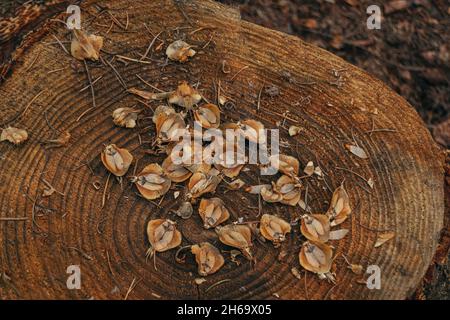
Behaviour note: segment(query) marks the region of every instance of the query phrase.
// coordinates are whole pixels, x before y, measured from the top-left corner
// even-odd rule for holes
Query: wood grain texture
[[[69,32],[57,23],[46,24],[38,33],[45,35],[21,55],[11,77],[0,88],[0,122],[3,127],[41,91],[45,90],[24,115],[10,124],[28,129],[31,139],[18,148],[5,143],[0,144],[0,217],[27,216],[29,221],[0,221],[0,270],[10,276],[12,286],[0,288],[1,298],[81,299],[93,297],[97,299],[123,299],[134,278],[138,282],[128,299],[272,298],[275,292],[283,299],[403,299],[413,292],[429,265],[438,242],[444,214],[444,187],[443,156],[415,111],[406,101],[377,80],[334,55],[291,36],[241,21],[237,11],[209,1],[141,1],[109,0],[83,3],[83,26],[89,31],[106,37],[103,57],[111,60],[112,53],[139,58],[153,38],[144,27],[144,23],[165,42],[162,51],[151,53],[152,64],[111,62],[123,77],[127,86],[150,90],[137,78],[136,73],[158,88],[170,90],[181,80],[199,84],[199,89],[209,100],[214,100],[215,92],[213,84],[220,80],[222,91],[235,101],[235,106],[224,110],[224,119],[236,120],[248,117],[260,120],[269,128],[275,128],[275,121],[283,121],[283,113],[289,110],[288,126],[295,123],[304,129],[298,137],[290,138],[286,130],[281,130],[281,138],[291,144],[281,151],[298,157],[303,166],[310,160],[319,162],[332,189],[344,180],[355,211],[343,226],[352,230],[345,239],[335,242],[337,286],[327,295],[332,285],[309,273],[300,282],[289,271],[294,266],[300,269],[297,256],[302,240],[297,226],[282,248],[288,254],[281,263],[277,258],[279,251],[268,244],[256,244],[255,253],[257,263],[255,268],[243,260],[238,267],[227,258],[224,267],[200,286],[195,285],[196,269],[194,258],[188,254],[185,264],[174,263],[174,250],[157,255],[158,272],[144,257],[149,244],[144,231],[149,219],[171,216],[170,209],[177,208],[171,191],[159,207],[137,196],[134,186],[125,181],[123,187],[111,179],[106,206],[101,208],[102,191],[92,187],[95,181],[105,186],[108,174],[98,158],[104,144],[114,143],[131,151],[138,161],[138,173],[146,164],[163,159],[144,153],[154,132],[149,119],[140,121],[140,129],[127,130],[114,127],[110,113],[117,107],[136,105],[136,98],[126,93],[110,68],[89,63],[93,79],[104,75],[95,85],[97,107],[77,122],[77,118],[92,105],[89,89],[78,93],[88,83],[83,67],[63,52],[59,46],[46,44],[54,40],[52,33],[62,40],[69,40]],[[223,185],[218,191],[234,216],[252,220],[258,212],[256,196],[234,191],[225,192]],[[359,277],[346,268],[342,253],[353,263],[380,266],[382,273],[382,290],[370,290],[357,282]],[[196,46],[198,53],[188,64],[165,63],[164,48],[174,39],[183,39]],[[217,244],[215,232],[203,230],[200,218],[195,214],[191,219],[178,221],[185,245],[207,240]],[[310,180],[308,190],[309,203],[315,212],[324,212],[332,194],[320,180]],[[45,112],[52,126],[61,131],[69,130],[72,134],[71,146],[46,151],[39,143],[54,134],[44,118]],[[66,267],[75,264],[82,266],[82,290],[66,290]],[[300,209],[265,203],[263,211],[291,219]],[[357,159],[345,149],[344,144],[352,140],[353,135],[370,156],[368,160]],[[129,13],[130,25],[126,33],[117,26],[107,33],[112,18],[97,6],[107,7],[122,22]],[[378,248],[373,248],[378,234],[382,229],[395,231],[397,237]],[[259,113],[256,108],[258,93],[263,85],[276,85],[281,91],[275,98],[262,93]],[[365,184],[359,177],[335,167],[347,168],[375,181],[375,188],[369,193],[360,186]],[[40,198],[44,187],[41,177],[49,181],[64,197],[55,194],[46,199]],[[254,170],[241,175],[250,185],[259,182]],[[388,128],[397,131],[365,133],[374,128]],[[232,73],[224,74],[221,70],[224,59]],[[230,279],[207,291],[211,284]],[[378,115],[362,110],[378,108]],[[33,206],[37,225],[31,222]],[[336,70],[343,78],[337,83]],[[145,142],[139,145],[138,132]],[[202,26],[207,29],[189,34]],[[27,70],[38,54],[34,67]]]

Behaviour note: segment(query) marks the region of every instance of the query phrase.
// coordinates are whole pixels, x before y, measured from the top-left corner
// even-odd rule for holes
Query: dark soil
[[[306,41],[326,49],[365,70],[383,81],[407,100],[419,113],[437,141],[448,149],[450,145],[450,31],[450,2],[443,0],[397,0],[391,1],[365,0],[217,0],[239,8],[242,18],[260,25],[298,36]],[[447,247],[435,267],[431,267],[424,281],[423,287],[416,293],[415,298],[438,299],[450,299],[449,277],[450,269]],[[378,4],[383,14],[380,30],[369,30],[366,25],[367,16],[366,11],[368,5]],[[13,16],[16,9],[29,0],[1,0],[0,5],[0,17]],[[50,1],[36,0],[32,2],[42,4]]]

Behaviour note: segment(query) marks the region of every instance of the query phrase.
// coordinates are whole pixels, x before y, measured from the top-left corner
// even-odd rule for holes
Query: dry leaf
[[[294,180],[291,176],[284,175],[279,178],[274,186],[274,191],[280,195],[281,195],[281,199],[279,201],[283,204],[292,206],[296,206],[300,199],[301,195],[301,191],[302,185],[298,182]]]
[[[283,196],[279,193],[276,191],[275,191],[273,187],[269,185],[268,187],[264,186],[261,189],[260,193],[261,195],[263,200],[270,203],[279,202],[282,200]]]
[[[301,276],[300,272],[296,267],[292,267],[291,270],[291,272],[294,276],[296,278],[299,280],[301,280]]]
[[[314,164],[312,161],[309,161],[303,171],[306,175],[310,176],[314,174],[315,169]]]
[[[209,199],[202,199],[199,206],[199,214],[203,221],[205,229],[213,228],[229,219],[230,215],[228,210],[225,206],[223,201],[219,198],[213,198]]]
[[[161,118],[164,114],[166,117],[172,114],[175,114],[176,112],[174,108],[170,106],[165,105],[161,105],[156,108],[152,117],[152,121],[156,124],[158,121],[158,119],[161,115]]]
[[[169,143],[165,151],[170,159],[167,164],[173,165],[172,169],[176,169],[182,166],[186,169],[193,173],[198,172],[202,172],[206,173],[210,171],[211,165],[206,162],[205,158],[203,145],[195,139],[188,139],[184,137],[178,142],[174,141],[173,143]]]
[[[74,36],[71,43],[71,53],[73,57],[79,60],[89,59],[97,61],[100,57],[100,51],[103,45],[103,37],[94,35],[93,34],[89,35],[84,32],[80,30],[74,29]]]
[[[266,239],[273,242],[274,244],[278,244],[286,239],[285,235],[291,231],[291,225],[283,219],[273,215],[265,214],[261,218],[260,223],[260,227],[259,229],[262,236]]]
[[[351,209],[348,195],[343,185],[341,185],[334,191],[329,208],[327,214],[330,218],[331,226],[335,226],[340,224],[345,221],[351,212]]]
[[[284,261],[285,258],[288,254],[288,252],[284,250],[281,250],[278,255],[277,258],[277,260],[281,262]]]
[[[270,157],[271,165],[275,167],[277,170],[286,175],[295,176],[297,176],[299,172],[299,161],[295,158],[294,157],[282,154],[278,154],[280,155],[274,155]]]
[[[311,212],[311,208],[308,204],[308,207],[304,200],[300,199],[298,203],[299,207],[303,210],[309,212]]]
[[[237,179],[232,181],[228,184],[230,188],[230,189],[235,190],[237,190],[241,188],[245,185],[245,182],[240,179]]]
[[[206,276],[214,273],[218,271],[224,264],[224,259],[219,250],[208,242],[204,242],[197,245],[191,246],[191,251],[195,256],[196,261],[198,266],[198,273],[202,276]]]
[[[54,139],[49,139],[44,141],[45,147],[47,149],[51,148],[55,148],[65,146],[69,143],[71,136],[71,135],[69,131],[65,131],[61,133],[61,134],[58,138]]]
[[[374,185],[374,182],[372,178],[369,178],[367,181],[367,185],[368,183],[369,187],[373,189]]]
[[[249,119],[239,122],[238,124],[239,128],[239,133],[246,139],[253,143],[257,143],[262,144],[266,143],[266,136],[264,128],[264,125],[260,122],[255,120]]]
[[[358,157],[362,159],[367,159],[368,157],[365,151],[360,147],[356,145],[352,144],[345,144],[345,147],[353,154]]]
[[[220,153],[219,157],[214,162],[214,166],[224,175],[229,178],[234,178],[238,176],[240,172],[246,164],[241,162],[246,162],[246,159],[242,159],[242,161],[239,161],[239,156],[244,154],[244,152],[240,153],[237,149],[238,148],[236,145],[234,153],[231,158],[233,160],[227,159],[227,155],[230,156],[227,151]]]
[[[318,23],[316,19],[306,19],[303,24],[304,24],[305,27],[309,29],[316,29],[318,27]]]
[[[330,224],[329,220],[327,216],[323,214],[313,214],[309,215],[304,215],[302,218],[301,225],[300,229],[302,234],[309,240],[316,242],[322,242],[324,243],[328,241],[330,237]]]
[[[185,81],[184,81],[177,87],[176,91],[171,94],[169,98],[169,103],[178,105],[187,109],[190,110],[193,106],[201,101],[202,97],[198,92]]]
[[[199,172],[207,174],[211,172],[211,165],[208,164],[204,162],[200,164],[198,164],[186,165],[185,167],[194,174],[195,173]]]
[[[166,54],[169,59],[174,61],[183,62],[187,61],[189,57],[193,57],[196,53],[197,52],[190,48],[193,47],[181,40],[176,40],[169,45],[166,50]]]
[[[146,166],[137,176],[132,179],[141,195],[145,198],[149,200],[153,200],[160,197],[165,194],[169,190],[171,185],[171,181],[164,173],[163,169],[158,164],[154,163]]]
[[[167,115],[164,113],[157,117],[156,121],[157,143],[164,142],[178,141],[186,132],[186,125],[183,117],[180,113],[175,113]]]
[[[138,116],[139,110],[136,110],[132,108],[126,107],[122,107],[114,110],[112,114],[113,120],[113,122],[117,125],[121,127],[130,128],[134,128],[136,125],[136,121]]]
[[[346,3],[352,6],[356,6],[358,4],[358,0],[345,0]]]
[[[174,93],[173,91],[167,92],[161,92],[155,93],[142,90],[133,87],[128,89],[127,88],[127,92],[134,94],[146,100],[162,100],[168,98]]]
[[[252,245],[251,236],[251,229],[246,225],[238,225],[230,224],[232,225],[227,225],[223,227],[216,227],[216,231],[219,236],[219,240],[226,245],[240,249],[246,258],[250,260],[252,259],[251,249]]]
[[[212,128],[218,128],[220,124],[220,111],[218,107],[216,105],[212,104],[205,104],[194,111],[194,117],[195,119],[201,126],[202,127],[207,129]]]
[[[329,240],[339,240],[343,238],[348,234],[349,230],[350,229],[341,229],[339,230],[331,231],[329,236]]]
[[[101,159],[105,167],[113,174],[118,177],[125,175],[129,168],[133,160],[133,157],[127,149],[117,147],[114,143],[105,147],[101,154]]]
[[[225,104],[227,101],[226,97],[222,95],[221,94],[218,98],[218,103],[221,105],[225,105]]]
[[[194,278],[194,282],[196,285],[200,285],[208,280],[204,279],[206,278],[196,278],[195,280]]]
[[[13,127],[8,127],[2,130],[0,137],[0,142],[6,140],[16,145],[20,144],[28,139],[28,134],[26,130],[20,129]]]
[[[256,185],[247,187],[245,190],[247,192],[253,194],[261,194],[262,190],[265,189],[271,189],[272,186],[269,184],[263,184],[259,185]]]
[[[200,172],[195,172],[191,177],[187,186],[189,191],[188,196],[194,199],[197,198],[206,193],[214,192],[221,180],[221,179],[218,175],[218,171],[212,168],[208,173]]]
[[[379,247],[385,243],[386,242],[390,240],[395,237],[395,232],[387,232],[385,233],[379,234],[375,244],[374,246],[375,248]]]
[[[163,169],[166,176],[172,181],[177,183],[185,181],[191,177],[192,173],[192,172],[186,168],[181,165],[175,164],[173,163],[171,154],[163,161],[162,165],[162,169]]]
[[[295,127],[294,125],[289,127],[289,134],[291,137],[294,136],[298,135],[300,133],[301,129],[300,127],[296,126]]]
[[[359,275],[363,274],[363,266],[358,264],[350,264],[348,267],[353,273]]]
[[[323,175],[322,169],[318,166],[316,166],[314,170],[314,174],[315,174],[320,177],[324,176]]]
[[[303,245],[299,254],[299,260],[302,267],[309,271],[319,274],[325,274],[330,272],[332,263],[332,250],[330,246],[323,243],[316,243],[307,241]]]
[[[176,223],[168,219],[157,219],[155,220],[150,220],[147,226],[147,233],[149,241],[151,245],[151,252],[163,252],[175,248],[181,244],[182,237],[180,232],[176,228]]]

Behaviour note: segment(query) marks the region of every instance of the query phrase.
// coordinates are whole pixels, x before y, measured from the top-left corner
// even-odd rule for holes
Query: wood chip
[[[204,278],[197,278],[194,280],[195,284],[200,285],[205,282],[208,281]]]
[[[266,188],[271,188],[271,185],[269,184],[263,184],[259,185],[256,185],[247,187],[245,190],[247,192],[253,194],[260,194],[263,189]]]
[[[314,170],[314,174],[315,174],[320,177],[324,176],[323,175],[323,172],[321,168],[318,166],[316,166]]]
[[[289,127],[289,134],[291,137],[294,136],[298,135],[300,133],[301,129],[300,127],[296,126],[295,127],[294,125]]]
[[[12,127],[8,127],[4,129],[3,129],[0,135],[0,142],[6,140],[16,145],[20,144],[28,139],[28,135],[27,131],[22,129]]]
[[[358,264],[351,264],[347,267],[355,274],[360,275],[363,273],[363,266]]]
[[[349,230],[350,229],[338,229],[340,230],[331,231],[329,236],[329,240],[339,240],[343,238],[348,234]]]
[[[385,233],[379,234],[376,242],[374,246],[375,248],[379,247],[385,243],[386,242],[390,240],[395,237],[395,232],[387,232]]]
[[[315,170],[314,163],[311,161],[309,161],[303,171],[306,175],[310,176],[314,174]]]
[[[360,147],[356,145],[352,144],[345,144],[345,147],[353,154],[358,157],[362,159],[367,159],[368,157],[365,151]]]
[[[300,272],[296,267],[292,267],[291,270],[291,272],[294,276],[296,278],[299,280],[301,280],[301,276]]]
[[[171,60],[172,60],[180,62],[185,62],[189,59],[187,58],[193,57],[196,53],[197,52],[192,49],[192,46],[185,42],[181,40],[176,40],[167,47],[166,52],[167,57]]]

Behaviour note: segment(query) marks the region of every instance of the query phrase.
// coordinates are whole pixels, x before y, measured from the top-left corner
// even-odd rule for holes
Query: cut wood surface
[[[62,50],[54,35],[69,49],[70,32],[59,22],[51,22],[36,31],[36,37],[25,52],[21,52],[11,76],[0,87],[0,125],[20,127],[28,130],[29,138],[22,146],[0,143],[0,219],[0,248],[0,298],[81,299],[183,299],[238,299],[242,298],[321,299],[404,299],[413,293],[430,263],[438,242],[444,215],[444,188],[443,155],[415,111],[406,101],[373,77],[328,52],[288,35],[263,28],[241,20],[238,11],[210,1],[113,1],[84,1],[82,8],[82,26],[89,32],[105,37],[103,57],[109,64],[88,63],[95,90],[96,108],[92,103],[88,82],[84,66]],[[198,286],[194,281],[198,276],[194,257],[187,253],[185,263],[175,263],[175,249],[156,255],[157,271],[145,255],[149,245],[145,230],[149,219],[168,217],[176,220],[183,235],[182,246],[208,240],[224,250],[231,250],[219,244],[214,231],[205,231],[197,212],[188,220],[180,220],[171,212],[178,206],[171,190],[160,202],[150,202],[138,196],[136,189],[125,177],[122,186],[108,175],[99,158],[104,144],[114,143],[131,151],[137,162],[137,173],[150,162],[161,162],[162,157],[146,153],[154,136],[154,128],[150,119],[141,119],[136,129],[117,128],[110,114],[118,107],[138,105],[148,117],[159,102],[146,106],[125,91],[124,86],[153,91],[139,77],[159,89],[170,91],[183,79],[195,84],[208,100],[215,101],[218,87],[233,102],[224,105],[222,118],[232,121],[247,118],[259,119],[269,129],[281,122],[280,138],[288,143],[281,152],[298,157],[303,168],[311,160],[326,173],[325,180],[308,179],[308,202],[314,212],[324,212],[328,207],[332,192],[344,179],[353,210],[351,217],[342,226],[351,230],[343,240],[331,242],[335,247],[334,269],[337,281],[335,285],[303,271],[297,260],[301,242],[297,225],[281,248],[255,242],[255,266],[242,258],[237,266],[225,252],[225,266]],[[227,191],[223,182],[217,192],[234,216],[253,221],[258,213],[258,199],[253,195],[238,191]],[[180,38],[195,46],[197,54],[186,64],[167,62],[164,53],[168,43]],[[381,290],[371,290],[361,283],[364,276],[353,274],[342,255],[353,264],[380,266],[381,272]],[[282,205],[264,204],[261,212],[279,215],[289,220],[304,211]],[[81,290],[67,290],[67,267],[79,264],[82,274]],[[41,143],[66,131],[71,133],[70,143],[64,148],[45,149]],[[344,146],[354,140],[365,150],[369,159],[359,159]],[[240,178],[250,185],[258,183],[257,170],[241,173]],[[117,55],[140,60],[155,36],[162,31],[143,63],[121,59]],[[379,235],[394,231],[395,237],[375,248]],[[58,191],[46,198],[42,197],[46,180]],[[287,130],[291,124],[302,128],[299,135],[290,138]],[[291,273],[292,266],[300,270],[301,281]],[[279,94],[271,94],[265,88],[279,88]],[[372,178],[373,189],[363,180]],[[281,250],[286,252],[284,259],[278,259]],[[102,208],[103,193],[106,201]]]

